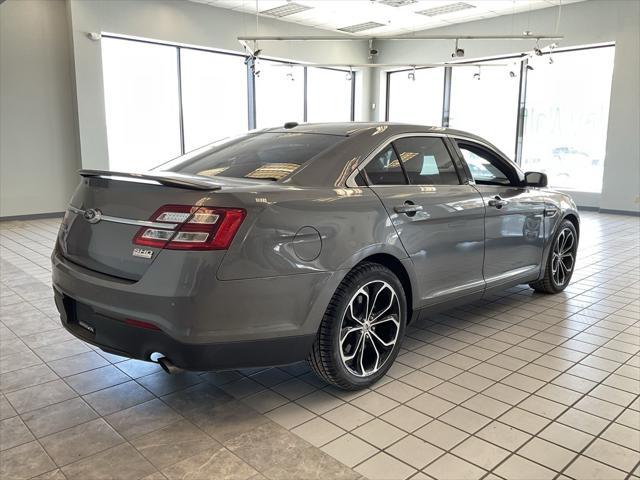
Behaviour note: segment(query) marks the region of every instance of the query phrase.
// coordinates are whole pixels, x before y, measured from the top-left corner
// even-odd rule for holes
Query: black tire
[[[345,277],[334,294],[322,319],[314,345],[308,359],[311,368],[319,377],[328,383],[345,390],[358,390],[370,386],[383,377],[395,360],[405,331],[407,312],[405,292],[401,283],[394,273],[383,265],[370,262],[363,262],[352,269]],[[366,327],[373,331],[377,328],[386,328],[389,336],[396,335],[395,343],[384,351],[384,362],[381,361],[377,370],[371,369],[372,373],[359,376],[350,370],[343,358],[343,348],[340,340],[345,338],[343,324],[350,320],[343,320],[347,314],[349,319],[355,318],[347,310],[352,300],[356,302],[361,288],[366,289],[371,288],[375,290],[376,285],[381,285],[380,295],[388,295],[390,308],[398,314],[390,314],[382,317],[395,319],[392,324],[386,323],[386,327],[374,324]],[[364,331],[352,333],[363,337],[363,345],[367,347],[367,337],[374,346],[369,345],[367,352],[373,347],[378,355],[378,349],[385,346],[373,341],[373,336],[366,337]],[[376,305],[374,301],[368,319],[374,319]],[[397,299],[397,309],[392,296],[388,287],[393,290]],[[354,350],[357,352],[361,344],[357,341]],[[399,321],[397,327],[395,321]]]
[[[579,237],[574,225],[570,220],[563,220],[559,226],[552,242],[545,265],[545,274],[543,278],[535,282],[529,284],[529,286],[538,292],[552,294],[559,293],[563,291],[570,282],[574,270]],[[562,249],[563,240],[560,236],[567,235],[567,231],[572,235],[573,241],[571,248],[568,250],[572,257],[572,262],[571,267],[568,271],[564,263],[561,266],[557,261],[558,248]],[[556,273],[558,268],[564,268],[565,274],[559,279]]]

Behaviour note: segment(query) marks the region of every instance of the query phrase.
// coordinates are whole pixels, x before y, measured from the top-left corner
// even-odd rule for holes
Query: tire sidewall
[[[395,360],[405,333],[407,316],[407,305],[405,293],[402,285],[398,278],[387,268],[381,265],[369,270],[358,272],[353,277],[346,279],[347,285],[338,303],[331,333],[331,359],[337,374],[351,385],[353,389],[360,389],[372,385],[385,375]],[[350,301],[360,287],[375,280],[382,280],[388,283],[394,290],[398,298],[400,307],[400,326],[397,340],[392,352],[382,367],[375,374],[365,377],[359,377],[351,373],[343,364],[340,352],[340,337],[342,320]]]
[[[562,292],[570,283],[574,272],[577,258],[578,236],[575,227],[571,221],[567,220],[563,220],[560,224],[554,236],[548,256],[547,266],[546,266],[550,282],[549,282],[553,289],[557,293]],[[553,252],[559,236],[566,227],[573,233],[575,243],[574,252],[574,265],[565,282],[562,286],[558,286],[553,279],[553,272],[552,268],[553,258]]]

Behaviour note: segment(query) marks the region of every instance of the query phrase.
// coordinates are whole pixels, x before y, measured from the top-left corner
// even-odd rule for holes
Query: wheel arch
[[[579,240],[580,234],[580,228],[578,216],[573,213],[568,213],[564,216],[563,220],[567,220],[571,222],[574,226],[576,230],[576,232],[578,236],[578,240]]]
[[[410,274],[404,264],[396,257],[388,253],[377,253],[366,257],[359,262],[359,264],[365,262],[376,263],[384,266],[394,273],[401,283],[406,296],[407,312],[407,325],[413,320],[413,315],[416,310],[413,303],[414,299],[413,284]]]

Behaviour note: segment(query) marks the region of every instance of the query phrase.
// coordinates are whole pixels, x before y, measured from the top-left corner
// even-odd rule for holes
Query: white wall
[[[69,30],[66,5],[63,0],[9,0],[0,4],[0,217],[63,211],[77,182],[75,171],[79,166],[77,147],[76,125],[73,106],[73,79]]]
[[[86,168],[108,168],[108,155],[105,116],[100,42],[89,40],[86,32],[102,32],[141,37],[160,41],[198,46],[240,52],[241,48],[236,36],[256,34],[256,16],[182,0],[91,0],[70,0],[73,34],[73,42],[76,65],[77,105],[79,122],[82,165]],[[366,57],[367,43],[363,42],[319,42],[315,43],[273,42],[260,45],[265,56],[295,60],[328,63],[363,62]],[[261,17],[259,21],[259,34],[308,35],[327,35],[326,31]],[[364,98],[369,98],[368,80],[362,81]],[[362,110],[368,105],[365,101]]]
[[[558,43],[560,48],[616,41],[616,47],[609,117],[603,188],[602,195],[578,192],[573,195],[579,205],[600,207],[606,209],[640,212],[640,2],[633,0],[592,0],[562,6],[558,32],[566,37]],[[527,13],[497,17],[423,32],[427,34],[520,34],[527,29],[537,33],[555,33],[558,8],[548,8]],[[376,44],[380,50],[378,63],[391,63],[440,62],[450,60],[454,41],[383,41]],[[512,54],[531,50],[536,40],[525,40],[479,41],[460,41],[469,59]],[[374,77],[376,81],[371,88],[372,101],[382,104],[384,75],[378,73]],[[384,108],[376,108],[375,119],[384,119]]]

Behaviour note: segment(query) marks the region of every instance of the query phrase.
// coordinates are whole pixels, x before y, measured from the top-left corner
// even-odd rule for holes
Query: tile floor
[[[0,223],[1,250],[0,399],[0,478],[98,479],[318,478],[423,479],[546,479],[640,479],[640,269],[640,219],[584,212],[577,270],[569,289],[557,296],[536,295],[523,286],[411,326],[397,361],[386,378],[371,390],[355,393],[340,392],[319,383],[304,364],[275,369],[168,376],[155,365],[113,356],[92,348],[67,334],[59,325],[50,287],[49,253],[57,231],[57,220]]]

